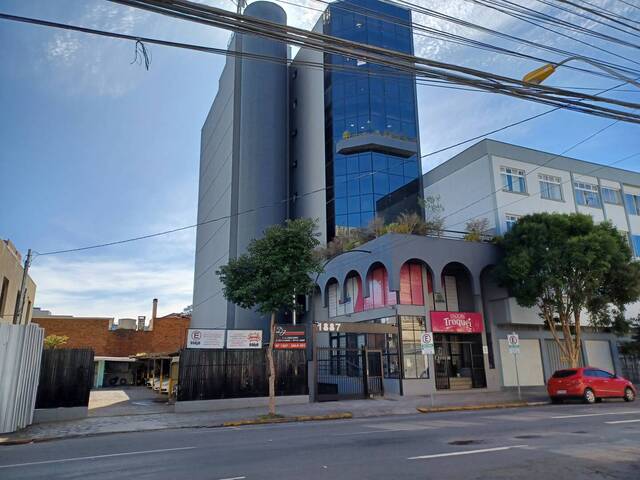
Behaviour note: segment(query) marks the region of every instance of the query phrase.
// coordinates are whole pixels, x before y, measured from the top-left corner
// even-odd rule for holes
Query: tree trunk
[[[272,311],[270,325],[270,334],[269,345],[267,351],[267,358],[269,374],[268,375],[269,397],[269,415],[276,416],[275,384],[276,375],[273,354],[273,347],[275,339],[275,319],[276,313]]]

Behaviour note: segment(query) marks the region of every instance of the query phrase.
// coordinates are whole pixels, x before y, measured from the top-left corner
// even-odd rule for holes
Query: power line
[[[602,13],[602,10],[583,6],[584,5],[577,4],[567,0],[556,0],[554,1],[573,6],[578,9],[586,11],[601,18],[605,18],[611,22],[617,23],[632,29],[639,31],[638,27],[631,25],[620,19],[625,17],[616,16],[606,13]],[[591,20],[601,24],[624,32],[629,33],[619,28],[607,24],[601,21],[596,20],[588,16],[579,14],[568,9],[562,8],[564,10],[574,14]],[[636,22],[630,19],[625,19],[634,22]],[[556,6],[555,6],[557,8],[561,8]]]
[[[540,86],[532,86],[519,80],[483,71],[428,59],[405,53],[346,40],[277,23],[236,14],[220,9],[182,0],[166,0],[161,3],[154,0],[109,0],[114,2],[177,18],[267,38],[328,53],[338,54],[353,59],[357,58],[366,63],[377,64],[423,77],[445,79],[458,84],[467,85],[509,96],[526,99],[550,105],[569,104],[566,108],[609,118],[640,123],[640,115],[591,104],[584,104],[580,101],[604,102],[631,108],[640,108],[640,105],[608,98],[599,98],[583,94]]]
[[[615,121],[608,124],[604,127],[591,134],[560,153],[551,157],[545,162],[542,164],[537,166],[529,172],[525,174],[525,178],[539,169],[548,165],[554,160],[562,156],[581,145],[613,126],[619,122]],[[475,204],[494,195],[504,189],[502,187],[458,209],[451,213],[444,216],[443,220],[450,217],[455,214],[465,210]]]
[[[562,102],[561,106],[567,109],[609,118],[620,119],[634,123],[640,123],[640,115],[590,104],[581,104],[585,100],[605,102],[632,108],[639,108],[640,104],[625,102],[609,98],[599,98],[595,96],[548,87],[538,86],[534,88],[520,81],[500,76],[491,79],[491,74],[463,67],[455,68],[470,75],[488,75],[487,81],[441,73],[439,70],[426,71],[422,69],[416,69],[412,59],[408,64],[403,61],[395,63],[393,56],[414,59],[438,66],[450,66],[441,62],[429,61],[410,55],[348,41],[341,42],[376,51],[376,56],[372,59],[372,63],[391,64],[392,68],[412,74],[424,75],[428,80],[439,79],[470,86],[481,90],[503,94],[551,105],[557,105]],[[242,54],[227,50],[142,37],[67,25],[43,20],[0,14],[0,18],[9,20],[35,24],[136,41],[144,41],[162,45],[228,55],[237,55],[269,61],[269,56],[250,54]],[[366,53],[350,53],[354,50],[345,51],[341,49],[338,54],[347,54],[347,58],[362,57],[369,58]],[[328,48],[321,45],[314,45],[310,47],[324,51]],[[500,80],[515,83],[516,85],[499,84]],[[322,34],[321,38],[337,39]],[[378,51],[386,52],[383,57],[379,56]],[[229,14],[242,19],[242,15]],[[307,32],[298,28],[294,31]],[[249,17],[248,22],[256,20]],[[260,31],[251,31],[260,35]],[[279,23],[273,25],[283,27]],[[564,98],[557,97],[565,94]],[[288,41],[285,37],[281,41]],[[579,99],[573,101],[572,97]]]
[[[538,61],[544,63],[554,63],[550,60],[542,58],[515,50],[508,49],[440,30],[414,22],[409,23],[401,21],[396,17],[384,14],[363,6],[350,7],[348,3],[337,3],[326,0],[312,0],[318,3],[329,5],[334,9],[352,12],[359,16],[382,21],[407,28],[411,26],[415,36],[427,38],[461,45],[510,56]],[[577,53],[526,40],[500,32],[487,29],[491,33],[531,47],[567,56],[575,56]],[[637,70],[602,60],[589,57],[593,61],[635,74],[640,74]],[[573,70],[613,79],[611,75],[595,70],[572,66]],[[306,5],[298,4],[285,0],[276,0],[282,3],[304,9],[323,13],[324,10]],[[465,24],[476,25],[466,21]],[[477,26],[479,28],[486,28]]]
[[[562,107],[555,107],[555,108],[533,115],[512,123],[470,138],[425,154],[421,155],[421,158],[424,158],[435,155],[454,148],[488,136],[535,119],[556,111],[562,109]],[[596,94],[597,95],[608,92],[626,84],[626,82],[617,85],[601,91]]]

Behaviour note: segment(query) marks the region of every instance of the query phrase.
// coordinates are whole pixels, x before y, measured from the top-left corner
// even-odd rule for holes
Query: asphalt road
[[[0,447],[0,479],[144,479],[233,480],[274,479],[280,480],[299,479],[493,479],[640,479],[640,403],[608,402],[591,406],[577,404],[517,409],[476,411],[319,422],[209,429],[190,429],[109,435],[56,441],[28,445]]]

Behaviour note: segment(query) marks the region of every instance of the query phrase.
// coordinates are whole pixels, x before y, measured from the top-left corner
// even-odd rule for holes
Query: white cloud
[[[55,314],[68,314],[79,316],[135,317],[149,314],[152,298],[159,298],[159,314],[178,312],[191,303],[193,279],[192,261],[172,262],[143,260],[132,256],[126,260],[122,259],[111,260],[92,257],[84,257],[80,259],[68,259],[60,257],[40,257],[33,263],[32,276],[37,284],[36,305],[51,311]]]

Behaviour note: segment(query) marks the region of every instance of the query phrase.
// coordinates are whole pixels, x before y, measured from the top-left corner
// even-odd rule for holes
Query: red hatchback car
[[[556,371],[547,383],[547,390],[553,403],[561,403],[566,398],[581,398],[587,403],[594,403],[604,398],[621,398],[629,402],[634,401],[637,394],[636,388],[630,381],[622,377],[594,367],[583,367]]]

